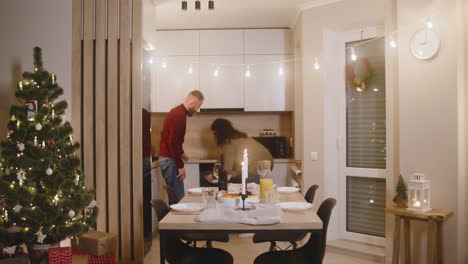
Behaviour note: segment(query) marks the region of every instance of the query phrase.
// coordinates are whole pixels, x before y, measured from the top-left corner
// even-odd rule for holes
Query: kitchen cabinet
[[[178,30],[176,31],[157,31],[153,36],[152,34],[148,37],[155,45],[155,52],[158,57],[178,55],[176,56],[187,55],[199,55],[199,46],[200,40],[199,31],[195,30]]]
[[[199,56],[173,56],[171,57],[164,57],[155,59],[152,65],[155,75],[152,90],[152,112],[168,112],[174,107],[183,102],[184,99],[190,91],[195,90],[199,88]]]
[[[243,34],[243,30],[200,30],[200,55],[242,55],[244,52]]]
[[[293,56],[287,55],[245,55],[245,62],[247,69],[245,76],[245,111],[292,111],[293,62],[291,60]]]
[[[223,56],[200,56],[200,89],[203,93],[205,97],[205,101],[202,107],[203,109],[226,108],[244,108],[244,59],[242,55],[227,55]]]
[[[200,180],[199,163],[185,163],[184,166],[186,170],[186,178],[184,181],[184,189],[186,196],[188,193],[188,189],[198,187],[200,186]]]
[[[249,29],[244,31],[244,54],[251,55],[269,55],[273,54],[280,55],[288,55],[293,54],[292,49],[290,31],[289,29]]]

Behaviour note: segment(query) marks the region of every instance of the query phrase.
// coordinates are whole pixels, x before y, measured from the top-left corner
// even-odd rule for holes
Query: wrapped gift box
[[[61,247],[57,248],[53,248],[49,249],[49,264],[67,264],[72,263],[72,252],[70,247]]]
[[[117,235],[103,232],[91,231],[81,235],[77,238],[72,240],[72,247],[74,252],[87,253],[85,254],[96,256],[102,256],[108,253],[116,252],[117,248]]]
[[[112,264],[116,263],[116,259],[115,252],[111,252],[101,256],[97,256],[89,255],[88,262],[90,264]]]

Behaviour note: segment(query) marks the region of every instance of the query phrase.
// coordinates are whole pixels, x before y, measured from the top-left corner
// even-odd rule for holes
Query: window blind
[[[347,199],[346,208],[347,212],[346,231],[375,236],[384,237],[385,235],[385,212],[384,212],[386,201],[385,193],[386,187],[385,179],[347,176],[347,193],[346,191]]]
[[[369,42],[354,42],[346,44],[346,115],[347,167],[368,168],[385,169],[386,165],[386,134],[385,73],[384,38],[380,38]],[[354,51],[358,60],[351,60],[351,55]]]

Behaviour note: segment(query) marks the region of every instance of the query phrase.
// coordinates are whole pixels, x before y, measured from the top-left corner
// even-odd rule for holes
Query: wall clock
[[[424,28],[415,32],[410,41],[410,48],[412,53],[416,58],[426,60],[431,58],[435,56],[439,50],[440,46],[440,39],[438,35],[432,30]]]

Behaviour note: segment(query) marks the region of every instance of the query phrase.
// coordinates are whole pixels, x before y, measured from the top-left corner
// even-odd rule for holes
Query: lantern
[[[408,183],[409,199],[409,205],[408,209],[412,210],[421,211],[428,211],[432,209],[430,206],[430,187],[431,181],[425,179],[425,174],[414,173],[410,178]]]

